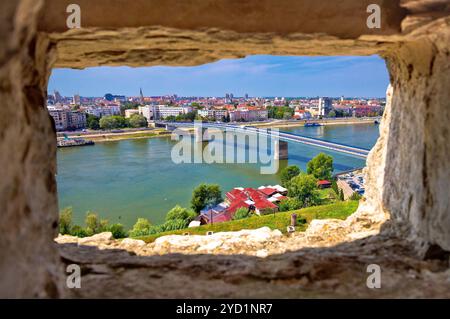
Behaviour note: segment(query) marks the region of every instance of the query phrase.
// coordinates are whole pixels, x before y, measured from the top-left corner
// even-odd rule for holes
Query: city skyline
[[[181,96],[223,96],[227,93],[232,93],[236,96],[277,96],[282,97],[315,96],[384,97],[389,80],[384,60],[377,56],[357,57],[313,57],[269,56],[258,55],[239,59],[227,59],[194,67],[174,67],[160,66],[135,68],[127,67],[98,67],[81,70],[65,69],[54,69],[50,78],[48,88],[49,93],[56,90],[66,97],[76,94],[83,96],[102,96],[107,93],[130,96],[138,96],[141,87],[145,96],[158,96],[174,94]]]

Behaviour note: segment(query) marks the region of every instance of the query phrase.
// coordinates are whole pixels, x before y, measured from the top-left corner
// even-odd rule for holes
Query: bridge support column
[[[194,126],[194,134],[195,142],[199,143],[202,142],[207,141],[209,140],[207,135],[207,128],[206,128],[199,126]]]
[[[166,125],[165,128],[167,131],[173,131],[177,128],[174,126],[170,125]]]
[[[288,142],[285,141],[275,140],[274,147],[275,145],[274,152],[274,159],[277,160],[287,160],[288,158]]]

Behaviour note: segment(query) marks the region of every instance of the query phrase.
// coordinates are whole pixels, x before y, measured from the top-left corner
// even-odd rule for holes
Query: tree
[[[242,219],[247,218],[249,217],[251,213],[249,209],[244,207],[241,207],[236,210],[232,218],[232,220],[238,220]]]
[[[59,226],[59,232],[63,235],[67,234],[71,234],[72,223],[72,219],[73,211],[72,207],[67,207],[60,211]]]
[[[132,114],[129,120],[129,125],[134,128],[147,127],[148,125],[147,119],[142,115],[140,114]]]
[[[301,171],[300,170],[297,166],[293,165],[285,167],[282,171],[281,170],[280,177],[282,186],[287,187],[288,185],[290,180],[294,177],[300,174]]]
[[[166,221],[175,220],[183,220],[187,222],[188,223],[194,219],[197,215],[194,211],[191,210],[186,208],[182,208],[181,206],[177,205],[169,211],[166,216]]]
[[[336,118],[336,112],[333,110],[332,110],[328,113],[328,117],[334,118],[335,116]]]
[[[90,235],[96,234],[104,231],[107,230],[108,222],[108,220],[104,219],[99,219],[98,214],[94,212],[88,211],[86,214],[85,222],[86,226],[86,232]]]
[[[100,128],[105,129],[112,129],[123,128],[127,126],[127,121],[123,116],[119,116],[115,115],[116,116],[105,116],[101,118],[99,122]]]
[[[78,225],[74,225],[71,229],[70,233],[72,236],[81,237],[87,237],[88,235],[85,229]]]
[[[320,197],[317,188],[317,182],[316,178],[312,175],[301,173],[299,175],[292,178],[289,184],[288,189],[288,193],[290,197],[295,198],[301,202],[303,207],[313,206],[318,204],[320,201]]]
[[[100,128],[99,119],[99,118],[94,115],[90,114],[87,114],[86,122],[87,126],[87,128],[94,130],[98,130]]]
[[[342,189],[340,189],[339,198],[342,202],[343,201],[345,200],[344,193]]]
[[[210,207],[216,205],[222,201],[222,198],[220,186],[216,184],[206,184],[202,183],[196,188],[194,190],[192,195],[191,204],[192,209],[198,214],[202,209],[206,207]]]
[[[118,239],[127,237],[127,233],[125,230],[123,225],[119,223],[115,224],[113,224],[108,227],[107,230],[109,230],[112,234],[113,238]]]
[[[135,237],[139,236],[148,235],[151,227],[152,226],[151,223],[148,219],[144,218],[138,218],[137,222],[135,223],[133,227],[130,231],[129,234],[131,237]]]
[[[311,174],[315,177],[320,180],[331,180],[332,176],[333,168],[333,158],[330,156],[323,153],[320,153],[310,161],[308,162],[307,167],[307,174]]]

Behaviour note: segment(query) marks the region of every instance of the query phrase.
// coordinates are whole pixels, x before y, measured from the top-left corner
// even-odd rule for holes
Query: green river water
[[[74,222],[81,225],[88,210],[94,211],[111,222],[119,222],[130,228],[139,217],[149,218],[154,224],[162,222],[168,210],[177,204],[188,207],[193,188],[203,182],[220,184],[223,194],[234,187],[256,187],[266,184],[279,183],[278,174],[270,175],[260,175],[260,165],[254,164],[175,164],[171,159],[171,149],[176,142],[167,137],[127,140],[99,143],[92,146],[57,149],[58,173],[57,178],[60,209],[72,205],[74,212]],[[379,134],[378,126],[374,124],[357,124],[355,125],[336,125],[330,126],[285,128],[281,130],[365,148],[371,148],[375,143]],[[338,172],[364,166],[365,160],[347,155],[301,144],[289,143],[289,160],[281,162],[281,167],[294,164],[305,170],[307,162],[321,151],[333,156],[335,171]]]

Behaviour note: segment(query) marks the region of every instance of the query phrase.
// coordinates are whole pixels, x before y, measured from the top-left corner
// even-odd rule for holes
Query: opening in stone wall
[[[193,67],[99,67],[82,70],[54,69],[49,81],[47,107],[57,129],[57,178],[60,215],[60,242],[70,240],[67,236],[88,237],[100,233],[111,232],[116,239],[130,237],[150,243],[166,235],[201,235],[222,232],[264,228],[272,236],[287,236],[296,232],[304,232],[314,219],[336,218],[344,220],[357,210],[359,201],[364,199],[366,189],[363,169],[369,152],[379,137],[379,126],[386,102],[386,91],[389,81],[384,60],[377,56],[359,57],[346,56],[336,57],[250,56],[243,59],[225,60]],[[174,130],[191,131],[197,123],[218,136],[201,141],[200,154],[205,155],[216,145],[212,163],[203,157],[200,164],[194,160],[195,149],[200,144],[192,143],[192,161],[174,159],[174,149],[180,145]],[[260,151],[267,151],[259,144],[271,130],[286,148],[286,154],[281,155],[277,168],[271,173],[262,173]],[[237,135],[232,143],[233,161],[227,159],[226,132]],[[268,154],[273,157],[275,149],[269,137]],[[237,161],[241,150],[245,150],[244,162]],[[219,247],[206,252],[222,252]],[[218,148],[224,152],[219,160]],[[257,157],[252,163],[252,154]]]

